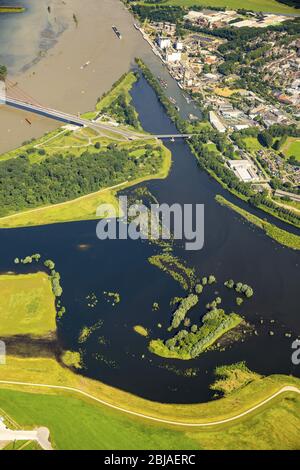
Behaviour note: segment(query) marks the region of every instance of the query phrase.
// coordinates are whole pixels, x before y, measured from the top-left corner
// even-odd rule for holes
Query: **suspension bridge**
[[[99,131],[107,132],[108,131],[120,136],[124,139],[133,140],[141,140],[157,138],[162,139],[169,139],[174,140],[180,138],[189,138],[194,134],[144,134],[105,122],[101,121],[101,116],[98,116],[96,120],[89,120],[81,116],[71,114],[45,106],[38,102],[31,96],[23,91],[18,85],[17,82],[12,82],[7,79],[5,83],[5,91],[0,92],[0,104],[4,105],[23,111],[35,114],[67,124],[69,124],[81,127],[89,127]],[[26,119],[30,125],[30,120]]]

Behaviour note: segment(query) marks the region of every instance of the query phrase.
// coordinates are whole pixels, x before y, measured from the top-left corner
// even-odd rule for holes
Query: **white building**
[[[183,43],[181,41],[177,41],[175,44],[175,46],[174,46],[177,51],[182,51],[183,49]]]
[[[171,42],[170,38],[162,37],[158,37],[157,40],[158,45],[163,51],[171,46]]]
[[[220,133],[224,133],[226,130],[226,128],[222,122],[219,117],[214,111],[210,111],[209,114],[209,118],[210,122],[214,128],[220,132]]]
[[[228,163],[229,166],[235,174],[241,181],[248,182],[254,181],[258,179],[257,172],[256,174],[255,168],[252,163],[248,160],[229,160]]]
[[[181,59],[181,52],[177,52],[170,50],[172,51],[166,51],[166,62],[171,63],[179,62]]]

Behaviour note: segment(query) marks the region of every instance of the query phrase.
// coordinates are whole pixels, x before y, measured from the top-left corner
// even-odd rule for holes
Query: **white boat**
[[[88,61],[79,68],[82,70],[89,65],[91,65],[89,64],[92,62]]]

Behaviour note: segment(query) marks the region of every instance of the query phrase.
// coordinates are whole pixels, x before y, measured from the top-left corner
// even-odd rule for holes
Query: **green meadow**
[[[46,273],[40,272],[39,273],[16,275],[0,275],[0,316],[1,320],[0,325],[0,338],[17,335],[29,335],[35,337],[42,337],[56,332],[56,312],[54,300],[54,296],[52,290],[50,280]]]

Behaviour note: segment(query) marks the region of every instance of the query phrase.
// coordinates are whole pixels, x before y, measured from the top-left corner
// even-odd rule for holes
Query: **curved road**
[[[8,381],[0,380],[0,384],[24,386],[45,388],[69,391],[80,394],[101,404],[122,412],[145,419],[158,422],[165,424],[187,427],[204,427],[224,424],[230,422],[234,421],[245,416],[261,407],[283,393],[290,392],[294,392],[300,394],[300,389],[294,386],[285,386],[258,404],[241,413],[234,416],[217,421],[213,421],[205,423],[188,423],[177,421],[173,421],[161,418],[159,418],[132,411],[107,402],[79,389],[71,387],[45,384],[39,384],[23,382]]]

